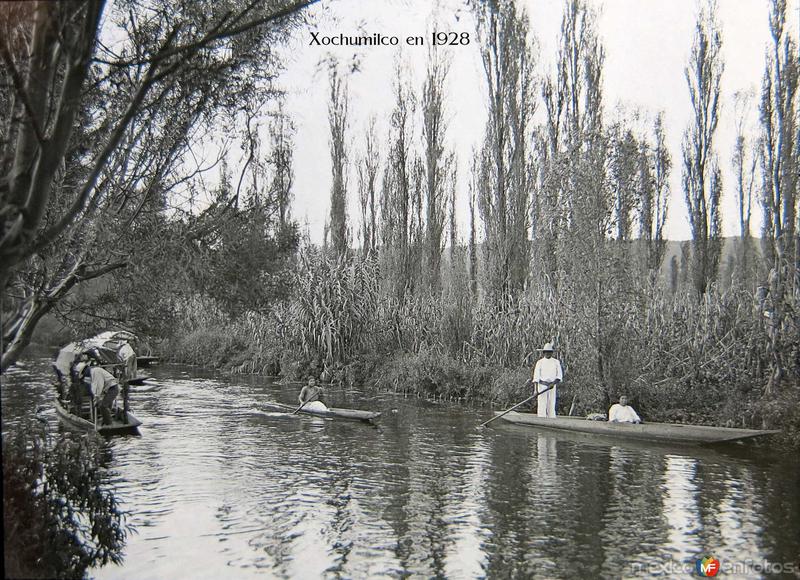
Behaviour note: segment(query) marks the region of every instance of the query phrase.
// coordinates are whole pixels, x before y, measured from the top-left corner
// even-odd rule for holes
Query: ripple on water
[[[235,578],[560,577],[629,577],[637,563],[684,561],[706,547],[729,562],[799,552],[800,518],[787,517],[778,506],[794,506],[798,466],[790,461],[776,470],[757,457],[734,458],[712,451],[675,451],[542,433],[529,429],[498,426],[476,429],[489,413],[381,395],[373,400],[339,389],[328,389],[333,406],[383,410],[380,428],[265,411],[259,405],[268,401],[295,402],[298,386],[272,384],[256,377],[198,378],[168,365],[154,368],[151,384],[133,390],[132,410],[143,421],[142,436],[108,440],[108,478],[138,532],[128,538],[124,565],[91,571],[96,578]],[[3,428],[43,404],[48,422],[56,421],[49,402],[52,393],[47,358],[2,377]]]

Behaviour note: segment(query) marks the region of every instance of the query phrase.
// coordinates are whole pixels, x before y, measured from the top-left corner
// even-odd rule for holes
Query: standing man
[[[122,374],[122,389],[124,415],[126,422],[129,410],[129,382],[135,378],[137,374],[137,356],[129,341],[125,341],[120,347],[117,353],[118,358],[123,365]]]
[[[134,350],[129,342],[124,342],[120,347],[117,353],[118,359],[123,365],[123,380],[127,382],[135,378],[137,373],[137,358]]]
[[[553,357],[553,344],[548,341],[541,350],[544,357],[538,360],[532,372],[532,380],[538,393],[541,393],[552,386],[553,387],[537,397],[537,415],[540,417],[556,418],[556,395],[557,385],[563,380],[563,374],[561,364],[559,360]]]
[[[92,393],[94,397],[96,405],[102,416],[102,425],[110,425],[112,422],[111,407],[119,392],[119,386],[116,377],[100,366],[86,366],[81,372],[84,382],[90,383]]]

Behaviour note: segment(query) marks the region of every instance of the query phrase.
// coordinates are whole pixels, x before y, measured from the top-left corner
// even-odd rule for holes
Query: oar
[[[544,393],[556,386],[556,384],[553,384],[548,387],[542,391],[538,392],[517,404],[498,415],[479,425],[480,428],[495,420],[501,417],[522,405]]]
[[[317,399],[318,398],[318,394],[315,395],[304,402],[296,409],[292,412],[293,415],[298,413],[305,405]]]

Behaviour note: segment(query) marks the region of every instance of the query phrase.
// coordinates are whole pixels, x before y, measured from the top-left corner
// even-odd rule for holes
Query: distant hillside
[[[720,262],[720,273],[721,277],[730,276],[729,267],[729,262],[736,254],[739,238],[737,237],[725,237],[723,240],[722,252]],[[673,256],[675,257],[679,266],[681,265],[682,252],[681,247],[684,243],[691,245],[691,241],[678,241],[668,240],[664,260],[661,267],[661,275],[665,277],[669,276],[670,270],[670,264]],[[761,238],[753,238],[753,246],[757,256],[760,258],[762,254]]]

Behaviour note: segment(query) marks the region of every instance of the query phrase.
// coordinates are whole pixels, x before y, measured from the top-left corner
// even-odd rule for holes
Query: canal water
[[[697,577],[696,561],[714,557],[725,576],[759,578],[779,574],[800,576],[800,457],[782,455],[763,445],[702,449],[639,444],[595,437],[542,432],[495,422],[480,430],[477,425],[491,416],[488,410],[335,389],[326,394],[330,405],[382,411],[380,426],[265,411],[267,401],[295,404],[298,386],[277,384],[260,377],[222,376],[187,367],[164,365],[153,368],[147,385],[132,388],[132,410],[143,423],[141,435],[107,439],[110,482],[136,530],[127,540],[124,563],[90,571],[97,579],[340,578],[558,578]],[[29,358],[2,378],[3,431],[41,405],[54,433],[61,429],[50,404],[52,389],[48,358]]]

